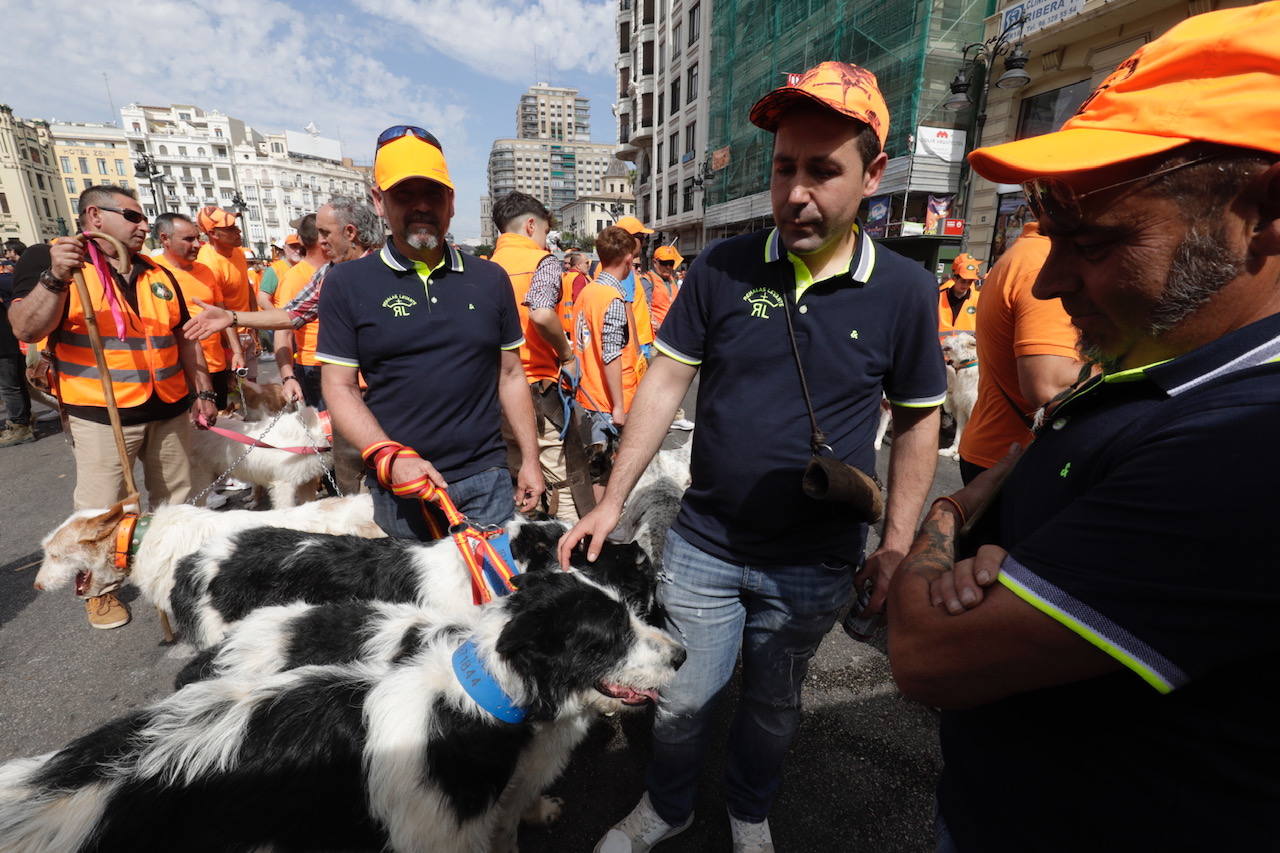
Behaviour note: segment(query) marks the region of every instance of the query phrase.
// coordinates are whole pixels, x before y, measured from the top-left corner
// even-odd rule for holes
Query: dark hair
[[[319,236],[316,221],[316,216],[313,212],[305,216],[298,222],[297,233],[305,251],[309,252],[315,248],[319,240]]]
[[[90,186],[81,192],[78,198],[78,205],[79,215],[82,217],[86,208],[90,206],[100,207],[106,205],[110,205],[116,197],[125,197],[136,200],[136,194],[128,188],[107,184]]]
[[[154,230],[159,235],[171,236],[174,229],[174,223],[181,221],[190,224],[194,227],[195,223],[188,217],[180,213],[166,212],[158,216],[154,221]]]
[[[491,215],[498,232],[505,232],[509,224],[515,219],[530,215],[534,216],[546,222],[550,225],[552,221],[552,215],[543,203],[533,196],[517,191],[513,191],[502,197],[494,204]]]
[[[1184,216],[1193,222],[1200,222],[1220,216],[1230,202],[1256,174],[1277,161],[1277,155],[1253,149],[1209,143],[1189,143],[1151,160],[1149,169],[1152,173],[1208,156],[1214,158],[1153,179],[1149,187],[1156,193],[1175,202]]]
[[[571,267],[587,256],[583,252],[571,252],[566,259],[568,265]]]
[[[636,239],[628,232],[619,226],[609,226],[600,232],[595,241],[595,249],[603,266],[610,266],[627,256],[636,254]]]

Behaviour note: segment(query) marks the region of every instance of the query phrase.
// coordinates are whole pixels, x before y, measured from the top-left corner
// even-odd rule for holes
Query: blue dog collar
[[[516,724],[525,721],[526,709],[517,706],[501,687],[479,658],[475,641],[468,640],[456,649],[452,657],[452,665],[457,680],[470,697],[481,707],[502,722]]]

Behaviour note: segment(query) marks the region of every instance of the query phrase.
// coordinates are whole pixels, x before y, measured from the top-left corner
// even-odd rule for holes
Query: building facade
[[[78,215],[78,196],[91,186],[108,184],[123,187],[136,192],[135,168],[132,150],[123,130],[113,124],[97,123],[54,123],[50,130],[61,177],[60,184],[66,207],[74,217]]]
[[[1034,75],[1031,84],[1020,90],[990,89],[985,129],[979,145],[992,145],[1053,131],[1074,113],[1093,89],[1138,48],[1159,36],[1188,17],[1221,8],[1251,5],[1243,0],[1135,0],[1123,4],[1098,0],[1065,0],[1043,26],[1024,26],[1023,41],[1032,58],[1026,69]],[[1031,218],[1019,186],[994,184],[974,174],[972,185],[967,240],[969,253],[995,261],[1016,238],[1024,222]],[[1004,3],[986,22],[987,37],[1000,33],[1017,10],[1050,4],[1030,0]]]
[[[562,242],[566,247],[569,243],[584,244],[587,237],[594,238],[601,231],[624,216],[634,216],[636,212],[635,198],[631,188],[631,176],[625,164],[615,158],[603,178],[601,191],[588,193],[561,207],[556,211],[557,221],[563,237]]]
[[[577,89],[565,87],[556,87],[540,81],[521,96],[516,109],[516,137],[522,139],[542,139],[560,141],[590,141],[590,114],[589,99],[580,97]]]
[[[492,218],[492,197],[485,195],[480,197],[480,219],[479,240],[482,245],[493,246],[496,242],[497,233]]]
[[[878,196],[868,201],[867,214],[878,214],[867,226],[876,237],[937,273],[959,252],[960,234],[941,234],[946,212],[958,193],[967,117],[941,109],[966,44],[983,39],[983,19],[994,10],[994,0],[904,0],[888,3],[877,0],[716,0],[711,15],[709,149],[705,222],[708,240],[773,225],[768,189],[773,136],[749,123],[748,113],[756,100],[794,75],[829,59],[854,63],[875,73],[891,114],[886,150],[890,159]]]
[[[15,116],[10,106],[0,104],[0,242],[17,240],[27,245],[48,240],[75,228],[75,221],[66,202],[49,124],[40,120],[26,120]]]
[[[616,31],[618,50],[616,65],[619,101],[614,106],[618,121],[617,158],[636,163],[635,198],[639,218],[660,233],[654,243],[674,243],[687,258],[696,254],[703,246],[704,180],[710,169],[708,140],[709,93],[711,0],[620,0]]]

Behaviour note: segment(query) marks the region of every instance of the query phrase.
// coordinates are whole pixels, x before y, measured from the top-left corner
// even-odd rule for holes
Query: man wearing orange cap
[[[1273,817],[1280,805],[1275,709],[1280,692],[1275,617],[1280,610],[1280,543],[1272,534],[1280,459],[1274,451],[1280,382],[1280,2],[1195,15],[1140,49],[1107,78],[1060,131],[972,152],[974,170],[993,182],[1021,182],[1052,248],[1033,290],[1038,298],[1059,299],[1079,331],[1083,351],[1104,370],[1056,406],[999,491],[997,542],[969,561],[953,562],[954,533],[998,487],[1013,455],[930,509],[915,545],[892,582],[888,647],[895,677],[904,695],[942,709],[941,737],[945,766],[938,790],[940,851],[1261,850],[1276,847]]]
[[[208,242],[200,249],[197,261],[212,270],[218,278],[221,291],[229,309],[244,313],[252,309],[247,263],[244,254],[240,251],[242,236],[237,223],[238,214],[213,206],[206,206],[200,210],[197,216],[197,223],[208,237]]]
[[[316,355],[322,364],[322,392],[337,430],[359,448],[390,440],[403,446],[389,471],[392,484],[426,480],[448,491],[456,507],[476,525],[501,525],[512,517],[514,507],[526,512],[535,506],[544,489],[537,448],[533,408],[518,351],[523,339],[511,282],[501,266],[463,254],[445,240],[454,210],[454,188],[440,143],[421,127],[397,124],[379,135],[374,163],[373,201],[392,234],[379,253],[335,266],[327,276],[320,302],[320,337]],[[370,475],[376,522],[391,536],[433,540],[449,527],[444,515],[414,499],[402,499]],[[521,453],[514,504],[500,422],[505,414]],[[367,394],[360,389],[358,373],[368,382]]]
[[[980,262],[967,253],[961,253],[952,262],[953,275],[941,284],[939,290],[938,311],[939,315],[938,332],[940,341],[944,343],[947,337],[962,332],[974,334],[977,320],[979,293],[976,284],[980,275]]]
[[[722,241],[700,253],[661,326],[654,348],[659,353],[640,387],[602,504],[561,540],[561,556],[587,535],[594,554],[616,523],[624,500],[660,443],[695,375],[701,371],[692,454],[692,483],[667,538],[660,595],[674,633],[684,639],[690,655],[658,704],[645,797],[595,848],[603,853],[640,852],[689,826],[715,704],[742,656],[742,693],[730,731],[725,791],[735,852],[768,853],[773,847],[767,819],[800,718],[800,694],[808,663],[853,590],[867,529],[848,503],[817,501],[802,490],[803,471],[817,452],[867,471],[875,469],[874,436],[883,392],[896,406],[885,533],[858,579],[874,588],[865,612],[879,612],[892,574],[907,548],[936,467],[939,414],[947,380],[937,337],[937,282],[920,265],[873,243],[856,219],[863,198],[875,194],[885,167],[889,114],[873,74],[855,66],[827,61],[757,102],[750,120],[775,134],[770,187],[775,228]],[[814,436],[792,349],[791,326],[816,418],[825,436]]]
[[[652,294],[650,300],[650,314],[654,331],[658,332],[680,286],[674,271],[683,263],[683,257],[674,246],[661,246],[653,252],[654,269]]]
[[[301,242],[296,233],[291,233],[284,239],[282,248],[272,247],[273,254],[278,254],[264,271],[258,294],[258,306],[262,311],[276,307],[274,301],[274,293],[286,272],[301,259],[304,252]]]

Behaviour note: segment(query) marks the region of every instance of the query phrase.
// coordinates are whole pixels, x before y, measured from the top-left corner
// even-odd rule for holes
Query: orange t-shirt
[[[282,309],[308,285],[317,269],[305,260],[301,260],[287,271],[272,295],[273,305]],[[320,364],[315,354],[319,324],[316,319],[294,330],[295,363],[311,366]]]
[[[982,291],[982,309],[977,316],[977,348],[980,373],[977,400],[958,449],[963,460],[987,468],[1000,461],[1014,441],[1025,446],[1034,436],[1020,415],[1032,416],[1034,407],[1021,396],[1016,361],[1022,356],[1053,355],[1079,360],[1076,330],[1058,299],[1038,300],[1030,292],[1050,250],[1050,239],[1039,234],[1037,223],[1031,222],[991,269]]]
[[[197,261],[188,270],[178,266],[162,253],[151,258],[171,270],[182,289],[184,300],[192,317],[202,313],[204,309],[194,303],[196,299],[215,306],[222,306],[223,300],[217,276],[207,266]],[[220,332],[202,340],[201,344],[209,373],[217,373],[227,369],[231,353],[225,342],[225,335]]]
[[[197,261],[212,270],[217,277],[226,308],[240,312],[256,310],[256,305],[253,301],[247,266],[243,252],[238,249],[231,252],[230,258],[222,256],[212,244],[205,244],[199,251]]]

